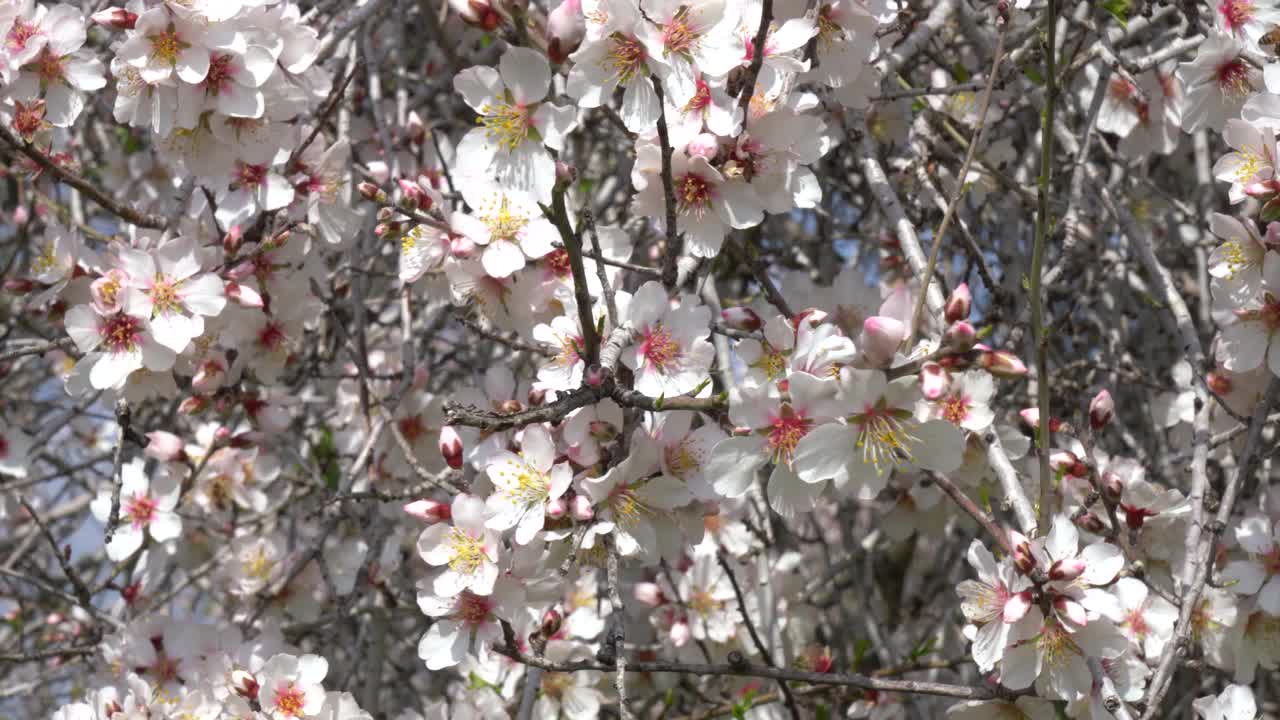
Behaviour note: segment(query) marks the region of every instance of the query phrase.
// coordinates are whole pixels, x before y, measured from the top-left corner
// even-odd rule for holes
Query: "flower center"
[[[267,556],[265,547],[260,546],[255,554],[246,567],[246,573],[251,577],[259,581],[264,582],[269,578],[274,566],[274,562]]]
[[[19,18],[15,20],[6,37],[6,45],[11,52],[15,53],[19,53],[25,49],[29,40],[39,34],[39,27],[34,24],[30,24]]]
[[[134,351],[139,343],[142,330],[140,320],[123,313],[119,313],[107,321],[101,332],[104,342],[112,353],[121,353]]]
[[[474,536],[455,526],[450,532],[448,542],[453,555],[449,562],[449,568],[455,572],[464,575],[474,574],[483,564],[486,557],[481,539]]]
[[[663,28],[664,54],[675,54],[687,56],[696,48],[701,36],[699,32],[690,25],[689,10],[688,6],[681,6],[673,16],[671,22]]]
[[[654,510],[646,505],[636,497],[633,490],[628,486],[619,486],[611,496],[609,505],[615,519],[624,527],[635,527],[642,519],[655,515]]]
[[[1219,89],[1224,95],[1244,96],[1250,94],[1254,89],[1250,80],[1250,68],[1244,60],[1237,58],[1218,66],[1217,72]]]
[[[760,357],[751,365],[764,372],[768,380],[776,380],[785,373],[786,359],[785,354],[773,347],[765,340],[762,344],[762,351]]]
[[[508,198],[503,196],[498,202],[489,206],[481,219],[490,231],[491,241],[498,240],[516,241],[520,233],[528,225],[528,218],[517,210],[513,209]]]
[[[768,442],[775,462],[783,462],[789,465],[795,449],[798,443],[811,429],[813,422],[801,414],[797,414],[789,405],[784,405],[780,415],[772,419],[772,423],[768,431]]]
[[[172,66],[176,65],[177,60],[183,50],[191,46],[187,43],[183,42],[175,29],[171,26],[166,31],[148,36],[151,47],[150,59]]]
[[[215,54],[210,57],[209,69],[203,84],[207,93],[217,96],[222,92],[230,91],[235,71],[233,64],[233,57],[229,54]]]
[[[257,165],[244,163],[240,163],[236,175],[236,179],[241,186],[252,188],[256,188],[265,182],[268,170],[266,165]]]
[[[547,500],[549,492],[549,481],[546,475],[525,464],[514,475],[514,481],[506,492],[513,499],[520,504],[527,505],[538,505],[543,503]]]
[[[272,321],[266,324],[258,331],[257,338],[257,344],[261,347],[269,351],[274,351],[282,346],[286,337],[282,326],[277,322]]]
[[[834,43],[845,39],[845,29],[833,18],[834,9],[831,4],[823,4],[817,16],[817,37],[823,48],[828,48]]]
[[[658,324],[647,331],[641,347],[641,352],[647,363],[661,372],[666,373],[673,367],[680,354],[680,347],[671,334],[663,325]]]
[[[687,442],[683,441],[678,444],[664,448],[664,455],[668,468],[672,475],[682,480],[686,480],[698,471],[703,463],[703,454],[694,448],[690,448]]]
[[[712,99],[710,89],[707,83],[700,78],[696,82],[696,90],[693,96],[682,109],[685,114],[702,113],[711,105]]]
[[[697,589],[692,592],[688,604],[690,608],[704,618],[721,606],[720,601],[716,600],[710,591],[703,589]]]
[[[638,76],[643,77],[648,74],[647,59],[647,52],[645,46],[636,37],[616,32],[609,37],[609,47],[602,65],[609,70],[618,84],[627,85]]]
[[[1144,639],[1150,630],[1145,620],[1143,608],[1139,608],[1127,613],[1126,614],[1121,626],[1127,627],[1137,638]]]
[[[564,248],[554,250],[543,258],[548,268],[555,277],[562,278],[566,278],[570,276],[572,271],[568,252]]]
[[[1218,10],[1227,29],[1234,34],[1240,33],[1243,29],[1253,18],[1255,9],[1253,0],[1222,0],[1218,6]]]
[[[862,451],[863,462],[873,465],[878,475],[883,473],[886,466],[897,467],[914,457],[910,446],[921,441],[909,432],[912,420],[910,411],[896,408],[886,408],[882,399],[876,406],[866,408],[862,414],[852,416],[849,421],[858,428],[858,436],[855,446]]]
[[[1260,148],[1246,147],[1236,151],[1239,159],[1239,164],[1235,172],[1234,176],[1237,183],[1245,183],[1256,175],[1262,169],[1263,163],[1262,152]]]
[[[167,314],[180,312],[182,308],[179,292],[181,281],[175,281],[158,274],[149,292],[153,302],[153,314]]]
[[[693,214],[700,218],[711,208],[713,197],[713,185],[705,179],[698,175],[690,173],[675,179],[675,190],[676,198],[679,209],[682,214]]]
[[[958,426],[967,418],[970,405],[968,398],[960,394],[954,394],[945,399],[942,403],[942,417],[949,422]]]
[[[46,46],[35,61],[36,68],[42,87],[55,83],[65,82],[65,57],[59,57]]]
[[[302,717],[305,703],[305,692],[291,682],[277,689],[275,701],[275,707],[277,711],[287,717]]]
[[[476,122],[485,128],[487,137],[509,152],[513,151],[529,137],[532,127],[528,108],[512,103],[501,103],[494,105],[484,105],[481,109],[481,115]]]
[[[1082,651],[1064,628],[1055,622],[1050,622],[1044,629],[1036,641],[1045,663],[1048,668],[1060,668],[1070,660],[1071,655],[1083,655]]]
[[[147,495],[139,493],[129,500],[125,508],[126,514],[130,519],[134,528],[137,529],[146,526],[153,520],[156,513],[157,502]]]
[[[476,626],[485,622],[489,617],[491,610],[491,605],[488,598],[476,595],[469,591],[463,591],[459,597],[459,603],[458,614],[466,624]]]
[[[1113,98],[1119,101],[1126,101],[1133,97],[1136,91],[1136,86],[1132,83],[1125,79],[1120,77],[1114,77],[1109,84],[1109,95]]]

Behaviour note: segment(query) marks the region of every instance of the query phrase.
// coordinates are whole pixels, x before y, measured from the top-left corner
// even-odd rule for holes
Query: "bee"
[[[1269,50],[1272,55],[1280,56],[1280,25],[1273,25],[1269,31],[1259,38],[1258,44],[1265,50]]]

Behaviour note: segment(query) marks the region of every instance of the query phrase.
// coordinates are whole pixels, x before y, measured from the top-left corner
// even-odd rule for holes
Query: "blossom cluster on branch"
[[[1280,508],[1271,457],[1280,387],[1280,5],[1272,0],[1094,2],[946,0],[131,0],[124,4],[0,0],[0,388],[0,715],[78,720],[790,717],[1139,720],[1272,718],[1280,652]]]

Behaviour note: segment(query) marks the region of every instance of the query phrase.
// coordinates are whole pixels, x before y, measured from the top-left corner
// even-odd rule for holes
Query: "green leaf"
[[[831,716],[831,712],[829,706],[820,703],[816,708],[816,712],[815,716],[816,720],[830,720]]]
[[[655,410],[660,411],[662,410],[665,403],[665,392],[654,401]]]
[[[326,488],[331,491],[337,491],[341,474],[338,464],[339,453],[335,444],[332,430],[327,427],[323,427],[319,438],[311,447],[311,457],[317,466],[325,482]]]
[[[952,73],[957,83],[965,83],[970,79],[971,75],[961,62],[957,62],[953,64]]]
[[[1103,0],[1099,3],[1099,7],[1111,14],[1120,25],[1127,30],[1127,20],[1130,7],[1130,0]]]
[[[1023,67],[1023,74],[1036,85],[1044,85],[1044,77],[1037,68],[1031,66]]]
[[[918,646],[911,651],[911,660],[917,660],[936,651],[937,647],[937,643],[935,638],[928,638]]]
[[[978,340],[982,340],[986,338],[992,334],[994,330],[994,325],[988,325],[980,328],[977,332],[976,337]]]
[[[855,644],[852,672],[857,672],[864,658],[871,647],[871,642],[865,638],[859,638]]]

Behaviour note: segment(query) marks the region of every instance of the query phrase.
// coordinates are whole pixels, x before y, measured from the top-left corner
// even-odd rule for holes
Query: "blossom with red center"
[[[181,484],[178,474],[165,465],[159,466],[150,478],[145,471],[145,458],[138,457],[122,467],[117,523],[106,545],[107,556],[116,563],[125,560],[141,547],[147,534],[156,542],[164,542],[175,539],[181,534],[182,520],[175,511],[179,499]],[[112,521],[112,491],[104,488],[91,504],[92,513],[101,523],[108,524]]]
[[[264,713],[274,720],[286,720],[317,715],[323,706],[326,694],[321,684],[328,672],[328,663],[323,657],[312,655],[297,656],[286,654],[278,654],[271,657],[256,675],[258,687],[258,701]]]
[[[637,341],[622,352],[622,362],[635,373],[635,388],[646,395],[671,397],[692,391],[705,380],[715,351],[707,338],[709,334],[710,309],[689,297],[677,307],[672,308],[662,284],[651,280],[640,288],[633,297],[629,308],[630,324],[635,329]]]
[[[1261,515],[1251,515],[1240,522],[1235,534],[1245,558],[1232,560],[1222,571],[1223,577],[1237,581],[1229,586],[1232,591],[1242,596],[1256,596],[1258,606],[1270,616],[1280,616],[1280,524],[1270,517]]]
[[[67,332],[85,355],[77,365],[77,370],[88,369],[90,385],[98,389],[116,388],[122,385],[131,373],[144,367],[153,371],[165,371],[172,367],[175,358],[174,351],[154,341],[148,320],[122,312],[105,317],[98,315],[90,305],[79,305],[68,311],[64,322]]]
[[[437,670],[456,665],[472,654],[482,662],[487,662],[491,647],[503,639],[499,619],[513,620],[525,605],[524,588],[512,577],[499,577],[494,584],[492,593],[484,596],[465,590],[453,596],[441,597],[430,591],[429,587],[419,586],[418,603],[423,612],[436,619],[421,640],[418,647],[419,657],[424,660],[429,670]]]
[[[989,405],[995,390],[994,382],[989,374],[981,371],[971,370],[953,378],[946,390],[935,400],[929,403],[929,417],[942,419],[960,428],[974,432],[981,432],[990,426],[995,416]]]

